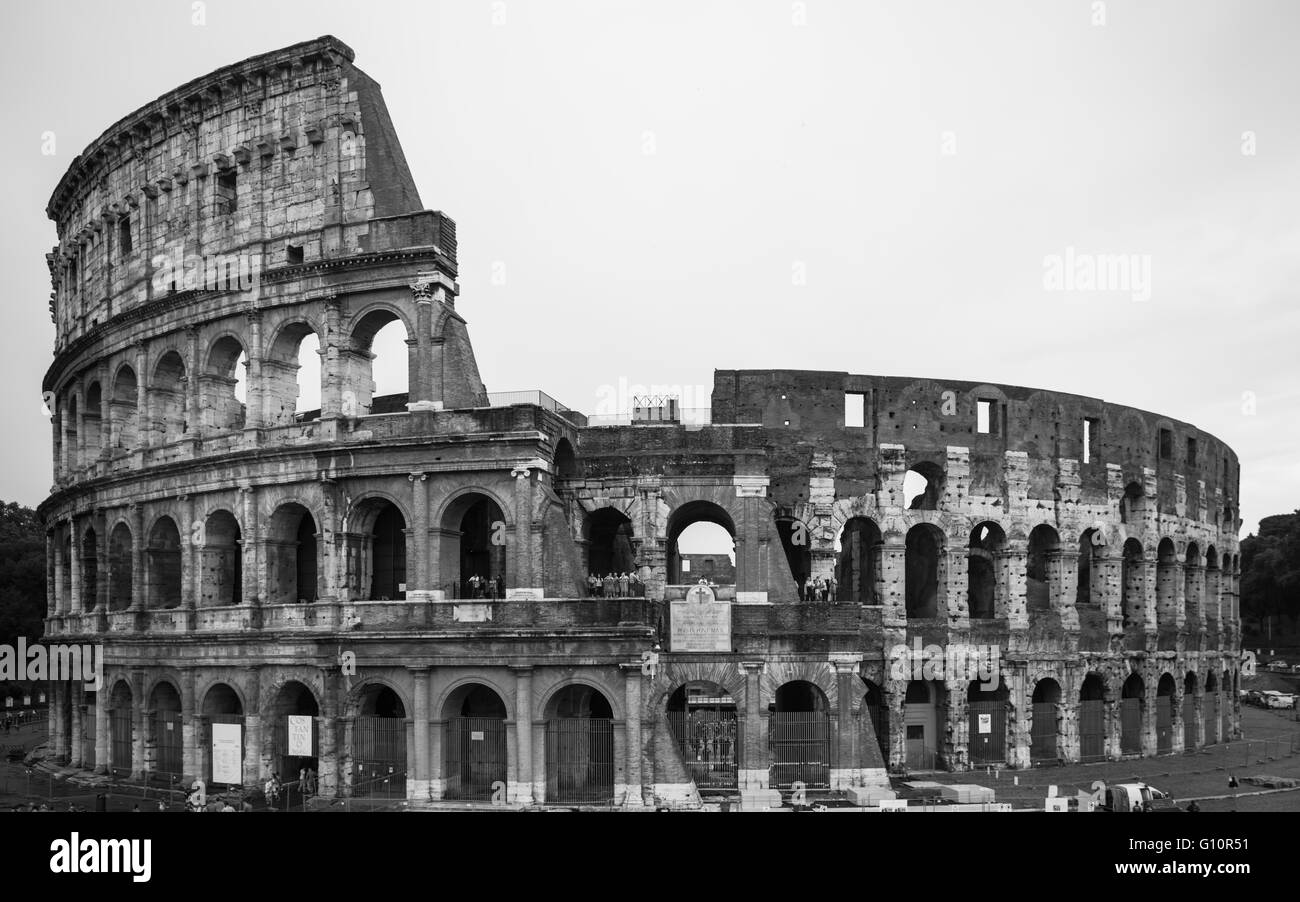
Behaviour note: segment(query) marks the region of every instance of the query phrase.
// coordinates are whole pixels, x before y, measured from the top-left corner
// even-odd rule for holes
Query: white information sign
[[[312,753],[312,733],[313,717],[304,715],[288,715],[288,755],[310,757]]]
[[[242,784],[242,726],[237,724],[212,723],[212,770],[214,783]]]
[[[992,718],[991,714],[978,714],[978,734],[991,734],[992,730]]]

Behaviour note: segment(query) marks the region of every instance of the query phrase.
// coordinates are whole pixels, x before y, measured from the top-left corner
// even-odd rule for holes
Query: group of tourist
[[[476,574],[467,579],[468,592],[467,597],[477,599],[488,598],[493,600],[504,597],[505,593],[504,586],[504,581],[501,575],[494,577],[486,577]]]
[[[635,573],[624,572],[622,573],[608,573],[602,576],[595,574],[590,574],[587,579],[587,587],[589,596],[610,598],[617,597],[644,597],[645,591],[645,584],[639,579]]]
[[[835,601],[838,583],[833,574],[827,577],[805,577],[801,587],[801,600],[807,602],[824,602]]]

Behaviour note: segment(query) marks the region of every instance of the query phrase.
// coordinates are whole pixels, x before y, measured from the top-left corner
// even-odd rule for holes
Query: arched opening
[[[1177,556],[1173,542],[1167,537],[1159,542],[1157,549],[1157,608],[1156,612],[1158,625],[1172,625],[1176,606],[1176,585],[1177,575],[1176,568]]]
[[[563,480],[577,478],[581,475],[573,447],[567,438],[560,438],[556,445],[554,460],[555,475],[556,479]]]
[[[86,391],[84,411],[82,415],[82,426],[84,433],[82,444],[84,451],[83,465],[90,465],[99,458],[104,445],[104,439],[102,425],[102,390],[99,382],[92,382]]]
[[[1175,681],[1171,674],[1164,673],[1159,680],[1157,687],[1156,718],[1157,748],[1157,754],[1167,754],[1171,752],[1173,747],[1173,725],[1175,717]]]
[[[828,700],[820,688],[811,682],[796,680],[784,684],[778,688],[769,707],[769,746],[771,757],[769,785],[779,790],[790,790],[796,782],[809,789],[829,789],[832,763],[832,749]]]
[[[444,704],[443,717],[446,723],[444,798],[449,799],[487,801],[498,797],[504,800],[504,792],[508,777],[507,754],[506,706],[498,694],[488,687],[480,684],[466,684],[456,689]]]
[[[95,530],[89,526],[83,534],[80,545],[81,563],[81,573],[82,607],[84,611],[93,611],[98,605],[98,541]]]
[[[1210,671],[1206,677],[1205,691],[1202,700],[1202,718],[1206,734],[1205,741],[1207,745],[1219,743],[1221,725],[1219,689],[1218,679],[1214,671]]]
[[[938,603],[942,572],[942,552],[944,545],[944,534],[933,524],[922,523],[911,528],[907,533],[905,545],[905,595],[907,618],[933,618],[938,616]]]
[[[631,520],[617,509],[606,507],[597,510],[588,515],[584,523],[584,536],[587,542],[588,577],[595,577],[594,581],[589,580],[589,587],[593,595],[604,595],[601,579],[612,574],[634,573],[636,569],[635,558],[632,542],[633,528]]]
[[[446,510],[442,518],[440,562],[443,579],[447,580],[444,586],[449,597],[458,598],[487,597],[496,585],[499,595],[504,595],[507,562],[506,547],[508,525],[500,507],[488,496],[478,493],[468,493],[457,498]]]
[[[406,522],[399,508],[390,503],[383,503],[374,519],[374,524],[369,538],[372,567],[369,597],[374,600],[405,600],[407,576]]]
[[[729,514],[718,505],[704,501],[692,501],[678,507],[669,517],[667,538],[669,583],[675,585],[695,583],[703,578],[720,585],[735,583],[735,526]],[[712,574],[704,572],[705,564],[711,558],[713,562]]]
[[[138,399],[138,384],[135,372],[129,365],[122,365],[114,376],[110,407],[114,449],[133,450],[137,445],[139,422]]]
[[[989,689],[979,682],[971,681],[968,686],[967,700],[969,731],[969,761],[974,765],[1000,764],[1006,762],[1006,751],[1007,713],[1009,705],[1009,691],[1001,679],[995,689]]]
[[[1184,744],[1184,750],[1193,750],[1203,743],[1198,742],[1197,719],[1198,709],[1196,699],[1196,694],[1198,690],[1198,680],[1195,672],[1188,672],[1185,676],[1184,683],[1182,712],[1183,716]]]
[[[692,681],[680,686],[669,696],[666,706],[667,720],[681,756],[682,762],[699,792],[705,794],[733,791],[737,788],[739,753],[739,727],[736,704],[731,695],[719,685],[705,681]]]
[[[1142,734],[1145,711],[1145,683],[1138,674],[1134,673],[1123,684],[1120,706],[1121,728],[1121,753],[1127,755],[1140,755],[1142,751]]]
[[[65,528],[62,532],[62,556],[59,577],[59,608],[65,612],[71,612],[74,607],[74,601],[72,597],[72,555],[74,551],[71,531]]]
[[[132,773],[134,736],[132,710],[132,693],[128,684],[120,679],[114,686],[110,695],[108,716],[109,728],[110,754],[109,769],[116,776],[128,776]]]
[[[353,726],[351,793],[356,796],[395,798],[405,798],[408,766],[407,751],[407,715],[401,699],[393,689],[380,683],[372,683],[363,688],[358,696],[357,713]]]
[[[612,804],[614,789],[614,736],[612,707],[603,694],[586,685],[569,685],[558,691],[548,704],[546,720],[546,802],[558,804]]]
[[[290,680],[280,687],[265,716],[271,725],[271,759],[273,771],[279,773],[283,781],[298,781],[297,791],[309,795],[314,794],[316,788],[313,784],[319,771],[319,704],[312,690],[300,682]]]
[[[803,521],[787,515],[776,515],[775,520],[775,527],[783,549],[791,575],[796,585],[800,599],[806,601],[817,601],[815,589],[810,583],[811,575],[811,537],[807,526]]]
[[[946,717],[946,707],[943,703],[944,687],[936,681],[911,680],[907,685],[904,700],[904,721],[906,764],[909,770],[932,770],[937,768],[939,761],[937,751],[939,731],[938,726]]]
[[[311,326],[303,321],[282,326],[261,363],[265,419],[267,426],[287,426],[305,418],[308,413],[319,416],[321,404],[321,359],[319,338]]]
[[[1059,573],[1055,572],[1059,567],[1060,540],[1056,529],[1041,523],[1031,531],[1028,543],[1026,563],[1027,584],[1026,589],[1027,609],[1031,611],[1045,611],[1051,609],[1055,591],[1059,586]]]
[[[244,715],[242,703],[237,693],[227,684],[217,683],[212,686],[205,695],[201,708],[203,719],[203,735],[201,739],[202,774],[209,784],[242,785],[245,770]],[[214,749],[214,738],[218,745]]]
[[[1106,756],[1105,684],[1101,676],[1095,673],[1089,673],[1085,679],[1080,690],[1079,724],[1080,742],[1080,760],[1084,763],[1103,761]]]
[[[1090,605],[1100,610],[1104,601],[1104,585],[1100,580],[1094,585],[1093,577],[1096,565],[1101,559],[1100,551],[1096,543],[1100,535],[1096,529],[1087,529],[1080,535],[1078,553],[1076,596],[1075,601],[1076,607],[1083,605]]]
[[[215,342],[209,354],[207,364],[200,378],[200,411],[204,432],[217,433],[242,430],[246,423],[245,390],[247,356],[243,345],[233,336],[225,336]]]
[[[1062,726],[1061,687],[1055,679],[1045,678],[1038,681],[1035,685],[1031,700],[1031,714],[1032,718],[1030,756],[1033,763],[1054,761],[1058,759],[1059,740]]]
[[[365,315],[353,329],[350,346],[340,351],[339,360],[343,378],[343,415],[350,417],[405,411],[409,396],[409,377],[414,352],[413,343],[408,341],[405,325],[394,312],[380,308]]]
[[[1145,623],[1145,601],[1146,569],[1144,549],[1138,539],[1129,538],[1123,546],[1122,567],[1123,602],[1123,627],[1142,627]]]
[[[163,516],[156,521],[151,530],[147,547],[147,607],[154,609],[167,609],[179,607],[182,599],[182,556],[179,530],[174,520],[168,516]]]
[[[149,392],[153,414],[151,428],[157,444],[168,444],[181,440],[185,435],[187,423],[185,388],[187,384],[185,365],[179,353],[173,350],[165,353],[159,360],[155,368]]]
[[[66,425],[66,457],[68,468],[75,470],[85,465],[80,452],[78,425],[78,408],[77,397],[75,393],[68,393],[66,407],[67,412]]]
[[[443,716],[447,724],[445,783],[444,797],[450,799],[490,801],[496,793],[503,792],[507,777],[506,708],[499,695],[489,688],[480,684],[470,684],[457,688],[445,703]]]
[[[242,539],[239,524],[229,511],[219,510],[210,514],[204,522],[200,590],[202,607],[240,604],[242,600]]]
[[[183,720],[181,698],[176,688],[170,682],[159,682],[150,695],[149,706],[153,716],[146,722],[152,726],[152,736],[147,737],[146,760],[150,762],[150,771],[163,778],[166,783],[171,784],[178,782],[183,774]]]
[[[863,701],[864,709],[875,735],[878,746],[885,762],[889,761],[889,710],[883,691],[873,681],[865,680],[865,695]]]
[[[846,521],[837,539],[836,574],[838,601],[878,606],[881,602],[877,594],[876,579],[880,571],[880,558],[883,548],[883,536],[878,526],[873,520],[863,517],[854,517]]]
[[[297,604],[314,602],[318,596],[318,578],[319,538],[316,522],[310,511],[300,504],[292,502],[277,507],[270,520],[266,542],[268,604]]]
[[[1004,532],[997,523],[986,522],[978,525],[972,530],[968,552],[968,610],[970,619],[991,619],[995,618],[997,585],[996,577],[998,556],[1004,549],[1006,540]]]
[[[905,508],[912,510],[938,510],[944,491],[944,472],[936,463],[924,461],[911,466],[904,477],[903,494]]]
[[[132,604],[133,596],[132,535],[126,523],[118,522],[110,532],[109,549],[109,611],[125,610]]]
[[[1204,614],[1207,620],[1213,620],[1217,622],[1221,616],[1220,606],[1221,602],[1221,588],[1219,560],[1216,548],[1212,544],[1207,548],[1205,560],[1204,597],[1205,597]]]
[[[1194,542],[1190,542],[1186,548],[1184,563],[1184,618],[1192,618],[1198,616],[1201,609],[1201,589],[1203,573],[1201,566],[1202,561],[1198,545]]]

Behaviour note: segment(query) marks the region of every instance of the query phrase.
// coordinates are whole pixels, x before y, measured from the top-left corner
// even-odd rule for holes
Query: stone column
[[[742,805],[745,809],[776,807],[780,806],[780,792],[770,787],[769,777],[770,756],[768,746],[768,715],[761,705],[761,677],[765,666],[763,662],[748,661],[740,663],[746,677],[744,706],[744,758],[737,776],[742,796]]]
[[[146,771],[146,709],[149,701],[144,697],[144,671],[133,671],[130,675],[130,682],[132,697],[131,717],[132,733],[132,760],[131,775],[132,779],[142,779]]]
[[[145,345],[144,341],[137,341],[135,345],[135,365],[137,381],[136,422],[136,431],[135,450],[141,450],[149,446],[151,429],[149,414],[148,394],[147,361]]]
[[[258,436],[257,430],[263,427],[266,421],[265,412],[265,387],[263,382],[262,363],[263,352],[262,343],[262,316],[260,310],[253,310],[247,314],[248,324],[248,336],[246,374],[246,395],[245,440],[256,443]]]
[[[262,573],[262,543],[258,526],[258,500],[256,488],[249,484],[239,486],[243,509],[243,522],[241,526],[242,561],[242,604],[251,608],[258,608],[261,595],[259,590],[266,575]]]
[[[413,343],[408,338],[408,345],[413,344],[413,364],[409,368],[409,410],[432,409],[434,405],[432,369],[433,283],[426,281],[419,281],[411,285],[416,307],[416,335]]]
[[[1002,601],[1002,610],[994,611],[998,619],[1005,617],[1010,630],[1024,630],[1028,628],[1029,622],[1027,610],[1027,552],[1023,549],[1017,550],[1005,550],[994,553],[998,587],[995,593],[995,604]]]
[[[949,629],[969,629],[970,623],[969,612],[969,548],[950,543],[941,554],[946,555],[946,579],[943,589],[946,599],[943,603]]]
[[[109,698],[108,686],[106,684],[96,691],[95,720],[95,765],[94,772],[100,774],[108,774],[111,756],[109,727],[109,716],[108,712]]]
[[[412,553],[407,571],[408,584],[407,599],[412,601],[429,599],[428,593],[432,588],[429,577],[429,560],[430,554],[428,520],[428,475],[418,472],[409,474],[408,478],[412,484],[412,529],[410,545]]]
[[[46,544],[47,560],[51,561],[52,571],[47,583],[47,611],[50,616],[57,616],[70,610],[67,595],[67,588],[64,583],[63,576],[64,553],[63,544],[58,531],[52,530],[46,532]]]
[[[430,674],[428,668],[411,668],[414,685],[414,739],[415,767],[413,778],[408,783],[408,800],[427,800],[429,796],[430,762],[429,758]]]
[[[271,762],[269,751],[264,755],[264,747],[268,745],[261,712],[262,669],[256,665],[249,668],[245,686],[247,703],[244,715],[244,733],[243,738],[245,749],[243,772],[245,780],[257,785],[264,783],[271,771],[279,766],[279,762]],[[282,779],[289,779],[289,775],[282,775]],[[269,723],[270,728],[274,730],[274,723]]]
[[[181,696],[183,717],[182,722],[182,782],[186,786],[200,776],[198,743],[201,732],[198,728],[199,724],[199,701],[196,697],[195,676],[193,669],[184,667],[181,678]]]
[[[322,422],[336,419],[341,415],[343,386],[340,371],[340,352],[339,343],[345,339],[339,335],[340,301],[337,295],[330,294],[322,297],[325,305],[325,334],[321,336],[322,376],[321,416]],[[328,440],[334,437],[329,435],[322,437]]]
[[[129,509],[132,537],[132,595],[129,606],[133,610],[143,610],[146,605],[146,589],[145,549],[147,544],[147,538],[144,533],[144,514],[142,504],[129,504]]]
[[[75,768],[81,768],[83,763],[83,742],[82,738],[84,730],[81,707],[83,693],[82,684],[75,682],[65,682],[67,700],[71,708],[71,735],[69,739],[69,766]]]
[[[186,328],[186,381],[185,388],[186,396],[185,439],[195,439],[201,434],[200,423],[201,410],[200,381],[199,375],[201,367],[198,344],[198,329],[192,326]]]
[[[838,741],[835,760],[830,775],[832,789],[847,789],[853,786],[861,785],[863,756],[855,741],[859,736],[854,717],[854,705],[861,683],[856,679],[862,657],[858,654],[843,654],[833,653],[830,660],[836,671],[838,704]]]
[[[541,797],[534,794],[533,753],[533,715],[532,678],[533,672],[531,667],[515,667],[516,691],[515,711],[516,725],[516,784],[508,787],[508,800],[529,805]]]
[[[1049,577],[1049,595],[1052,607],[1058,612],[1064,630],[1073,631],[1079,630],[1079,620],[1076,605],[1078,589],[1078,552],[1062,550],[1048,553],[1047,558]]]
[[[507,582],[509,587],[534,587],[536,582],[532,569],[530,550],[530,532],[533,504],[533,492],[532,477],[527,467],[517,467],[511,470],[511,476],[515,478],[514,491],[514,546],[507,555]]]
[[[882,588],[879,598],[882,605],[883,623],[885,627],[905,628],[907,620],[905,587],[906,559],[906,547],[904,542],[887,539],[880,547],[879,571]]]
[[[626,795],[625,808],[641,808],[645,805],[643,797],[642,753],[641,666],[639,662],[619,665],[624,674],[626,718],[624,726],[625,736],[625,783]],[[614,794],[619,795],[617,786]]]
[[[320,731],[318,754],[319,772],[319,794],[325,797],[334,797],[338,796],[340,751],[337,741],[337,728],[339,716],[339,694],[338,689],[339,671],[337,667],[326,668],[324,674],[324,704],[318,719]]]
[[[69,533],[70,539],[68,552],[70,569],[69,592],[69,597],[65,605],[65,611],[74,614],[80,614],[84,607],[83,601],[81,547],[81,539],[76,517],[72,516],[69,521]]]

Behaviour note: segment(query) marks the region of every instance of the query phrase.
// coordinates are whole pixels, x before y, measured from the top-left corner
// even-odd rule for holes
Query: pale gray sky
[[[1103,397],[1189,421],[1229,442],[1243,461],[1242,512],[1249,532],[1261,516],[1300,508],[1300,381],[1297,377],[1300,265],[1300,3],[1185,0],[950,2],[457,0],[439,3],[208,0],[200,26],[188,1],[14,3],[7,11],[0,57],[9,139],[0,145],[8,208],[1,251],[10,301],[0,344],[8,393],[0,401],[8,436],[0,473],[0,498],[36,505],[51,485],[50,430],[38,395],[53,343],[44,255],[56,239],[43,207],[69,161],[115,120],[187,80],[252,55],[329,32],[354,47],[358,65],[380,82],[426,207],[447,211],[459,224],[461,301],[489,391],[538,388],[589,414],[634,383],[682,386],[684,406],[706,405],[713,368],[788,367],[1024,384]],[[1045,291],[1043,258],[1067,251],[1149,256],[1150,300],[1134,301],[1131,292]],[[56,133],[57,154],[40,154],[45,131]]]

